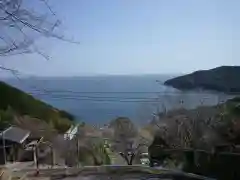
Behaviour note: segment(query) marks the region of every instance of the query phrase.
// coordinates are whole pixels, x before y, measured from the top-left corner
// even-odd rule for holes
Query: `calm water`
[[[54,78],[27,78],[19,80],[13,79],[7,79],[6,82],[34,95],[35,97],[44,101],[58,108],[68,111],[76,116],[80,120],[94,124],[103,124],[119,116],[126,116],[138,123],[146,123],[150,121],[152,117],[152,113],[158,109],[161,110],[164,106],[168,109],[177,108],[181,106],[189,108],[193,108],[201,104],[212,105],[216,104],[220,101],[224,100],[228,97],[220,94],[207,92],[182,92],[172,88],[164,86],[163,82],[171,76],[149,75],[144,76],[110,76],[88,77]],[[179,103],[183,100],[183,104]]]

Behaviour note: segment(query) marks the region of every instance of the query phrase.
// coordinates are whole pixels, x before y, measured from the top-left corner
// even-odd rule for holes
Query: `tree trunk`
[[[132,165],[133,163],[134,157],[135,159],[135,154],[132,154],[130,160],[129,165]]]

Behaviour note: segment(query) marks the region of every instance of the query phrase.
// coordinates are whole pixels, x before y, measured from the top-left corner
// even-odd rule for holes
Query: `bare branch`
[[[35,4],[39,2],[44,5],[51,14],[50,16],[46,15],[42,15],[24,7],[23,0],[0,0],[0,25],[1,29],[0,46],[0,56],[4,56],[21,54],[28,53],[36,53],[40,55],[46,59],[50,59],[44,52],[40,51],[34,43],[35,39],[31,36],[35,33],[43,37],[49,38],[53,38],[72,43],[79,43],[72,39],[66,38],[64,35],[56,33],[55,30],[60,29],[61,31],[61,21],[57,17],[52,8],[49,4],[47,0],[35,0]]]
[[[46,6],[52,14],[52,15],[56,16],[57,15],[53,12],[52,8],[51,8],[46,0],[40,0],[43,1]]]
[[[1,71],[2,70],[9,71],[12,73],[18,73],[18,71],[10,68],[5,68],[7,67],[0,66]]]

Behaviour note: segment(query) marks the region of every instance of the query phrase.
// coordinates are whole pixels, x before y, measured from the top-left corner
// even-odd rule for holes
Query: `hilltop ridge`
[[[27,115],[28,116],[39,119],[47,123],[52,127],[59,131],[59,132],[63,132],[67,130],[71,125],[74,121],[74,116],[67,112],[53,107],[52,106],[34,98],[34,97],[16,88],[11,86],[4,82],[0,81],[0,118],[1,116],[0,126],[5,126],[9,124],[12,124],[15,116],[20,116],[22,117]]]
[[[207,90],[211,90],[218,91],[226,93],[239,93],[240,91],[240,84],[239,80],[240,76],[240,66],[222,66],[220,67],[215,68],[208,70],[202,70],[193,72],[193,73],[181,76],[165,81],[165,85],[171,86],[177,89],[184,90],[202,89]]]

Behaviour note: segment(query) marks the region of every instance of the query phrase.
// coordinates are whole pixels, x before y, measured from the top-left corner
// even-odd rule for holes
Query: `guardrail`
[[[159,178],[157,179],[164,178],[177,179],[177,178],[181,179],[196,180],[213,180],[213,179],[193,174],[189,173],[185,173],[181,171],[175,171],[167,169],[157,169],[149,167],[141,166],[127,166],[105,165],[103,166],[89,166],[78,168],[70,168],[58,169],[40,170],[38,176],[39,177],[50,177],[54,179],[54,177],[62,178],[69,177],[74,177],[83,176],[94,175],[97,177],[107,176],[110,177],[120,177],[123,179],[125,179],[129,177],[133,177],[138,180],[137,176],[140,179],[145,179],[144,177],[146,177],[146,179],[152,178]],[[30,170],[25,170],[27,173],[27,177],[35,177],[34,170]],[[23,172],[24,170],[20,171]]]
[[[197,174],[201,174],[207,176],[215,177],[220,180],[226,180],[224,179],[233,180],[239,180],[240,178],[239,165],[240,167],[240,153],[234,152],[234,148],[230,151],[226,151],[223,149],[217,147],[210,151],[200,149],[184,148],[163,148],[160,146],[155,146],[149,151],[150,157],[150,166],[154,166],[155,163],[159,164],[163,163],[165,159],[170,159],[175,160],[179,158],[179,162],[181,161],[184,165],[183,169],[188,172],[191,172]]]
[[[233,147],[231,151],[227,151],[223,150],[217,148],[219,147],[214,148],[210,151],[201,149],[187,148],[163,148],[163,147],[159,145],[156,145],[152,148],[157,148],[161,149],[162,152],[170,152],[168,153],[175,152],[199,152],[208,154],[212,154],[213,156],[213,154],[226,155],[233,155],[240,156],[240,150],[239,148],[239,152],[231,152],[235,149]]]

